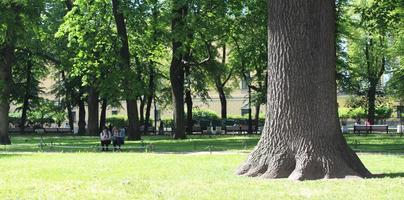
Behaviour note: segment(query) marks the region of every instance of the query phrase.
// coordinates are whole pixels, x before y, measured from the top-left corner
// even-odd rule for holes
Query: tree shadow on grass
[[[404,172],[395,172],[393,173],[385,173],[377,174],[373,174],[373,178],[404,178]]]
[[[32,154],[28,154],[24,153],[25,154],[15,153],[10,153],[0,152],[0,160],[3,159],[5,159],[15,157],[23,157],[32,156]]]

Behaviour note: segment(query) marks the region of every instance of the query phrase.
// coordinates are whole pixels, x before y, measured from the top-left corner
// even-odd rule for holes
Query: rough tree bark
[[[185,130],[185,124],[184,101],[184,64],[182,61],[184,57],[183,43],[179,37],[173,37],[172,44],[172,59],[170,67],[170,79],[172,90],[174,106],[174,136],[173,134],[174,139],[186,139]],[[179,34],[184,29],[185,25],[185,18],[187,14],[187,3],[177,0],[173,0],[173,9],[172,11],[173,17],[171,21],[171,32],[174,34]]]
[[[128,135],[128,140],[141,140],[141,133],[139,127],[139,117],[137,103],[137,98],[135,94],[134,96],[129,84],[132,77],[124,76],[123,79],[124,86],[124,90],[126,94],[127,111],[128,119],[128,127],[127,131]],[[120,54],[122,65],[122,71],[131,71],[130,64],[130,56],[128,40],[124,15],[123,14],[122,9],[120,9],[120,0],[112,0],[112,6],[114,18],[116,23],[117,31],[119,38],[121,43]]]
[[[287,178],[295,180],[354,177],[370,177],[371,175],[354,152],[350,149],[341,133],[338,121],[337,110],[335,55],[335,5],[333,0],[309,0],[305,1],[295,0],[268,0],[269,21],[268,34],[269,39],[268,66],[269,79],[268,86],[268,100],[265,126],[260,140],[254,150],[249,156],[247,160],[236,172],[240,175],[269,178]]]
[[[23,101],[22,112],[20,122],[20,130],[23,135],[25,132],[25,128],[27,116],[27,112],[29,107],[29,100],[31,96],[30,94],[31,92],[32,73],[32,69],[33,65],[31,60],[31,56],[29,52],[28,54],[28,58],[26,72],[26,79],[25,92]]]

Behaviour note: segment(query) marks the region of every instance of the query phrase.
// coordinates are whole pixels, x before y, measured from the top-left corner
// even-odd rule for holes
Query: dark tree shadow
[[[371,178],[404,178],[404,172],[396,172],[392,173],[387,173],[377,174],[373,174],[373,177]]]

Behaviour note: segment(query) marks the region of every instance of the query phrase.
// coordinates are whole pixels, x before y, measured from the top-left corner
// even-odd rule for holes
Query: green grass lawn
[[[380,135],[358,136],[350,135],[346,136],[348,142],[356,151],[367,152],[381,152],[381,154],[367,153],[359,153],[360,157],[371,172],[375,174],[382,174],[378,178],[349,180],[324,180],[299,182],[286,180],[268,180],[257,178],[242,177],[234,175],[235,170],[246,158],[248,154],[242,152],[249,152],[254,146],[258,140],[258,136],[218,136],[210,138],[205,136],[194,136],[189,139],[179,141],[171,140],[166,137],[145,137],[143,142],[127,142],[126,147],[131,147],[121,152],[97,152],[98,139],[94,137],[50,136],[44,138],[45,147],[40,148],[41,138],[31,134],[30,136],[12,136],[13,145],[0,147],[0,199],[210,199],[344,199],[404,199],[404,137]],[[145,153],[145,147],[152,143],[155,147],[152,153]],[[192,152],[209,151],[209,145],[214,152],[199,153],[192,154]],[[226,151],[225,155],[216,151]]]
[[[34,153],[30,154],[0,154],[0,169],[2,173],[0,180],[0,199],[210,199],[331,199],[404,199],[404,156],[398,155],[381,155],[361,154],[360,157],[373,173],[387,173],[383,178],[356,180],[325,180],[300,182],[285,180],[269,180],[236,176],[234,172],[241,162],[246,159],[247,154],[215,154],[209,155],[130,153]]]
[[[124,148],[124,152],[145,152],[146,150],[156,152],[177,152],[222,151],[251,151],[260,138],[256,135],[250,136],[215,136],[211,137],[205,136],[189,136],[189,139],[183,140],[173,140],[166,136],[149,136],[143,137],[144,141],[126,141]],[[40,151],[51,152],[94,152],[98,151],[99,145],[98,137],[80,136],[45,136],[42,141],[38,135],[29,135],[25,136],[15,135],[11,135],[12,145],[6,146],[0,146],[0,151],[23,152],[36,152]],[[397,135],[375,134],[366,136],[360,135],[361,136],[349,134],[345,136],[349,145],[357,152],[371,152],[394,153],[404,153],[404,137]]]

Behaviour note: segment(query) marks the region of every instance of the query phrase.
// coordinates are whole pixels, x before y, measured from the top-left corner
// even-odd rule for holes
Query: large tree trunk
[[[78,135],[84,135],[86,132],[86,119],[85,103],[83,99],[82,98],[83,93],[80,93],[79,98],[80,98],[78,102],[79,110],[78,127]]]
[[[99,129],[100,130],[104,129],[102,128],[106,126],[106,118],[107,104],[108,106],[107,101],[107,99],[105,98],[103,98],[102,103],[100,118],[100,122]]]
[[[0,144],[4,145],[11,144],[11,142],[8,134],[9,126],[9,115],[8,117],[10,106],[10,90],[12,78],[12,66],[14,62],[14,49],[13,45],[7,43],[0,47]]]
[[[124,90],[126,94],[127,111],[128,119],[128,140],[141,140],[141,135],[139,127],[139,118],[136,95],[132,94],[134,93],[129,84],[131,79],[134,78],[126,75],[128,73],[124,73],[123,82],[124,86]],[[120,0],[112,0],[112,7],[117,29],[117,31],[121,44],[120,53],[122,68],[123,72],[131,70],[130,65],[130,56],[128,40],[124,15],[123,14],[122,9],[120,9]],[[139,73],[137,78],[140,79]]]
[[[97,135],[99,132],[98,125],[99,127],[99,94],[97,90],[97,89],[92,86],[89,87],[88,100],[88,125],[87,134],[90,135]]]
[[[315,0],[299,1],[269,0],[268,4],[269,22],[269,45],[269,58],[268,71],[269,75],[267,112],[264,130],[260,140],[246,162],[239,169],[237,173],[241,175],[269,178],[288,178],[297,180],[331,178],[358,177],[370,177],[371,175],[354,152],[350,149],[341,133],[338,121],[337,110],[335,55],[335,12],[333,0]]]
[[[25,128],[27,116],[27,112],[29,107],[29,102],[31,90],[32,74],[32,66],[33,66],[30,55],[28,55],[28,59],[26,71],[26,79],[25,92],[23,102],[22,112],[20,122],[20,130],[23,135],[25,132]]]
[[[173,37],[172,44],[172,59],[170,67],[170,79],[172,90],[174,106],[174,133],[173,137],[176,139],[186,139],[185,130],[185,124],[184,101],[184,65],[182,61],[184,56],[184,54],[181,49],[183,48],[183,43],[182,38]],[[183,29],[185,25],[185,18],[187,14],[187,3],[177,0],[173,0],[173,8],[172,12],[173,16],[172,21],[172,33],[180,33]]]

